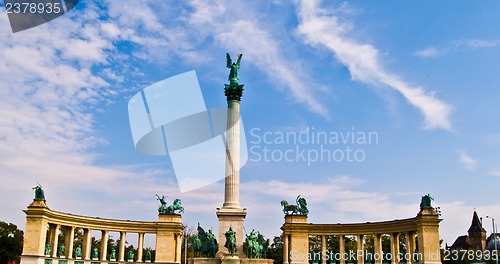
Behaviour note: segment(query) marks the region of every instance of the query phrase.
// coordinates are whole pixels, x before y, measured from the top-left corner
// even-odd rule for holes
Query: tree
[[[0,264],[3,264],[12,261],[19,263],[20,261],[20,255],[22,254],[23,242],[23,231],[18,229],[16,225],[10,223],[8,224],[4,222],[0,221]]]
[[[283,235],[279,235],[281,236],[275,236],[271,245],[270,246],[269,251],[267,255],[267,257],[274,260],[274,263],[283,263]]]

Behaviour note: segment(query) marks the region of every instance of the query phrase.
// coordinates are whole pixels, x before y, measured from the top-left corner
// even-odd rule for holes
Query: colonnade
[[[81,216],[50,210],[44,200],[34,200],[24,212],[26,213],[26,225],[23,248],[23,252],[21,256],[21,264],[44,264],[46,259],[53,258],[73,261],[112,262],[143,262],[144,254],[144,239],[146,234],[152,234],[156,236],[155,263],[170,263],[177,264],[181,262],[182,235],[183,227],[181,220],[181,216],[176,214],[166,215],[159,215],[159,220],[153,222],[120,220]],[[133,260],[128,260],[126,249],[127,234],[138,234],[137,246],[138,250]],[[116,255],[116,259],[109,259],[110,248],[107,247],[111,232],[116,232],[120,234],[120,241]],[[98,258],[92,258],[92,234],[95,230],[100,232],[101,245],[98,250],[99,254]],[[75,256],[75,234],[79,228],[83,230],[83,242],[80,250],[81,256]],[[64,233],[65,241],[59,241],[59,232],[60,228]],[[58,256],[59,248],[64,244],[64,256]],[[50,251],[47,256],[45,250],[47,244],[50,244]]]
[[[57,224],[48,223],[48,232],[49,236],[46,241],[52,249],[49,256],[53,258],[60,257],[70,259],[78,259],[91,260],[91,253],[92,232],[96,231],[89,228],[83,228],[83,233],[82,256],[78,257],[74,255],[75,249],[74,247],[75,233],[79,227],[77,226],[68,226]],[[120,237],[120,242],[117,255],[115,259],[108,258],[108,250],[109,230],[100,230],[101,236],[100,238],[101,244],[100,248],[98,249],[99,255],[98,259],[92,259],[92,260],[109,261],[128,261],[125,256],[126,240],[127,232],[123,231],[119,231]],[[137,255],[134,259],[135,262],[142,262],[144,254],[144,239],[146,232],[138,232]],[[65,241],[59,241],[58,231],[58,230],[62,229],[65,234]],[[64,243],[65,249],[64,256],[59,256],[58,254],[61,243]]]
[[[441,263],[439,239],[439,224],[440,220],[436,211],[431,208],[426,208],[421,210],[415,218],[380,222],[374,222],[347,224],[316,224],[308,223],[306,215],[285,215],[285,222],[282,227],[284,239],[283,262],[287,264],[298,264],[309,263],[315,255],[309,251],[309,236],[321,236],[321,264],[326,264],[328,260],[341,264],[345,264],[350,258],[355,257],[358,264],[365,264],[365,259],[371,260],[376,264],[381,264],[385,256],[393,264],[399,263],[402,259],[400,255],[400,233],[405,234],[405,244],[407,252],[404,257],[407,263]],[[339,236],[339,247],[338,252],[329,252],[327,245],[327,236]],[[346,252],[345,240],[347,236],[355,237],[357,246],[356,252]],[[373,253],[364,250],[364,240],[368,236],[373,236]],[[382,235],[388,235],[390,242],[390,252],[382,252]]]

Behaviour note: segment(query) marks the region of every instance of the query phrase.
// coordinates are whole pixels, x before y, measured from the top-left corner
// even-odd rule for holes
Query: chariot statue
[[[289,205],[287,201],[282,199],[281,204],[283,207],[283,213],[286,215],[308,215],[309,211],[307,207],[307,202],[305,198],[303,198],[299,195],[296,199],[296,205]]]
[[[431,208],[431,209],[433,208],[431,203],[433,202],[431,201],[435,199],[429,194],[422,196],[422,197],[420,205],[420,209]]]
[[[167,207],[167,202],[165,201],[166,197],[165,196],[159,197],[157,193],[156,195],[157,196],[157,200],[159,200],[161,205],[160,206],[158,209],[159,214],[173,214],[182,213],[184,212],[184,208],[182,206],[181,201],[180,199],[176,199],[174,200],[172,205],[168,206]]]

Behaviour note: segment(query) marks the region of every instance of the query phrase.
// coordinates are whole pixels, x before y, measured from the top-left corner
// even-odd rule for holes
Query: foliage
[[[9,223],[9,224],[0,221],[0,263],[3,264],[12,261],[19,263],[20,261],[20,255],[22,254],[23,240],[23,235],[24,237],[23,231],[18,229],[16,225]]]

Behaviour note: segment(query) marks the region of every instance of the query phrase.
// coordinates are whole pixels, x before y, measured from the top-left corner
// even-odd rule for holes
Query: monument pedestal
[[[245,239],[244,221],[246,216],[246,209],[236,208],[235,209],[222,207],[224,208],[218,208],[217,215],[219,222],[219,234],[218,238],[219,246],[219,250],[216,255],[216,258],[221,259],[226,257],[225,254],[228,254],[228,250],[224,246],[226,239],[224,235],[224,232],[228,231],[230,227],[236,232],[236,240],[237,248],[235,256],[242,258],[246,257],[245,253],[243,249],[243,243]]]

